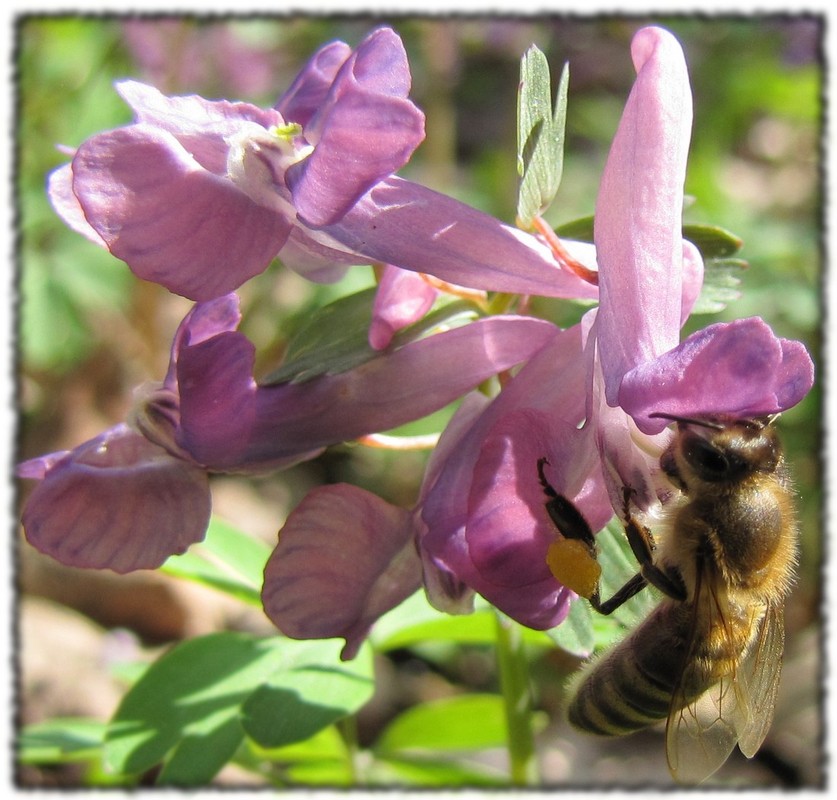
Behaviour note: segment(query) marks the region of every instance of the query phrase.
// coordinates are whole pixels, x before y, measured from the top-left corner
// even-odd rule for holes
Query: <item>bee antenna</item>
[[[703,419],[692,418],[688,417],[683,417],[662,412],[655,412],[648,415],[651,418],[660,418],[684,424],[690,424],[704,427],[716,430],[721,430],[725,427],[722,424]]]

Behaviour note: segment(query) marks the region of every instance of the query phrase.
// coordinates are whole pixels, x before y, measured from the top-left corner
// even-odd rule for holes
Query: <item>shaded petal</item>
[[[568,271],[561,269],[549,248],[535,237],[456,200],[415,183],[392,177],[380,182],[358,201],[337,224],[324,227],[322,232],[327,234],[341,246],[375,261],[433,275],[453,284],[485,290],[556,297],[597,298],[597,288]]]
[[[518,587],[547,579],[551,574],[546,562],[547,547],[554,537],[545,508],[546,499],[537,474],[537,462],[549,453],[552,441],[559,441],[562,434],[581,435],[577,428],[566,423],[563,431],[550,430],[549,418],[544,413],[529,409],[518,409],[503,416],[488,434],[481,447],[470,486],[466,535],[470,556],[482,576],[500,586]]]
[[[300,226],[294,226],[280,254],[280,259],[284,265],[308,280],[318,283],[333,283],[339,281],[346,273],[349,265],[368,264],[370,260],[357,254],[335,249],[319,242],[310,236],[307,229]]]
[[[369,344],[375,349],[382,350],[388,346],[396,332],[418,320],[431,308],[438,294],[438,290],[433,287],[417,273],[399,269],[390,265],[385,265],[372,307],[372,319],[369,332]]]
[[[609,406],[604,397],[604,384],[601,371],[597,368],[593,386],[593,415],[596,444],[601,457],[601,469],[605,487],[609,497],[612,510],[621,516],[624,505],[624,488],[630,486],[632,505],[645,511],[659,506],[660,497],[658,493],[659,459],[672,436],[671,429],[664,429],[653,439],[643,435],[642,447],[638,446],[639,433],[633,420],[622,408]]]
[[[308,61],[288,89],[280,98],[274,106],[288,123],[293,122],[306,126],[319,108],[324,103],[330,88],[340,68],[352,52],[351,48],[342,41],[334,41],[320,48]]]
[[[515,587],[544,581],[551,576],[546,560],[547,549],[557,534],[546,510],[546,497],[537,472],[538,459],[549,458],[548,475],[550,483],[560,494],[572,498],[595,531],[603,526],[612,514],[607,498],[599,485],[598,454],[589,429],[578,429],[575,425],[530,409],[520,409],[504,416],[485,439],[475,468],[468,501],[468,519],[466,534],[470,555],[481,575],[498,586]]]
[[[300,639],[342,637],[347,641],[341,659],[353,658],[375,620],[410,596],[421,584],[421,563],[415,548],[412,516],[409,511],[388,504],[375,495],[351,485],[338,484],[317,488],[310,492],[291,514],[279,534],[279,541],[266,566],[262,598],[266,614],[285,635]]]
[[[92,242],[102,247],[107,247],[103,238],[90,224],[87,220],[78,199],[73,191],[73,176],[71,164],[66,164],[50,173],[47,182],[48,197],[54,209],[62,219],[71,229],[84,236]]]
[[[207,340],[221,333],[235,331],[240,323],[241,317],[239,298],[235,293],[231,293],[206,302],[196,304],[186,316],[178,329],[178,335],[182,332],[188,334],[187,340],[189,345],[194,345]]]
[[[140,125],[99,134],[81,145],[73,161],[73,187],[87,218],[115,256],[124,260],[138,277],[159,283],[172,291],[198,301],[228,293],[265,269],[287,239],[291,224],[279,214],[256,203],[229,181],[201,168],[171,135],[148,126]]]
[[[704,263],[699,250],[693,243],[687,240],[683,240],[683,244],[681,312],[680,322],[681,328],[688,319],[694,306],[700,295],[703,286],[704,272]]]
[[[243,334],[229,331],[181,349],[177,361],[177,379],[180,398],[180,425],[177,435],[177,443],[199,463],[215,471],[235,470],[245,462],[249,444],[256,422],[256,383],[253,377],[255,347]],[[276,414],[282,414],[282,407],[277,407]]]
[[[451,455],[440,468],[434,485],[427,490],[422,514],[428,528],[428,543],[431,550],[437,541],[437,529],[464,526],[467,516],[467,500],[482,445],[492,429],[505,415],[527,409],[541,412],[576,424],[584,420],[586,368],[582,358],[580,328],[576,327],[563,331],[553,330],[552,335],[521,369],[519,373],[503,387],[502,391],[473,423],[466,434],[454,428],[457,439],[454,447],[447,444],[448,430],[442,434],[438,447],[447,449]]]
[[[177,383],[176,367],[181,349],[185,346],[198,344],[222,333],[235,331],[240,323],[241,315],[238,295],[230,293],[221,297],[202,303],[195,304],[182,320],[175,333],[170,351],[169,367],[163,385],[172,391],[176,391]]]
[[[190,544],[202,540],[209,520],[210,500],[207,476],[203,470],[175,458],[126,426],[119,425],[76,449],[49,467],[43,479],[28,498],[22,517],[26,538],[36,548],[68,566],[87,568],[107,568],[120,573],[159,567],[169,556],[184,552]]]
[[[632,41],[632,55],[638,75],[626,105],[605,166],[595,209],[595,239],[598,255],[601,296],[599,312],[600,355],[609,405],[616,405],[619,382],[625,372],[675,346],[679,338],[682,297],[682,220],[683,192],[692,116],[691,93],[686,65],[680,45],[669,32],[651,27],[640,30]]]
[[[619,398],[624,409],[634,417],[639,428],[647,433],[655,433],[668,424],[667,420],[649,419],[649,413],[660,412],[686,417],[713,414],[727,414],[739,417],[761,416],[781,412],[801,401],[813,385],[814,375],[813,362],[801,343],[776,337],[768,325],[757,317],[712,325],[691,335],[677,347],[650,362],[640,365],[625,376]]]

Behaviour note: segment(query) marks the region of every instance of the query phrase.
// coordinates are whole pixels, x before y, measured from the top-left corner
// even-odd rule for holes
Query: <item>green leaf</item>
[[[548,207],[556,195],[562,177],[567,93],[569,76],[568,65],[563,68],[553,112],[549,66],[545,55],[533,44],[521,60],[517,123],[518,127],[518,171],[521,177],[517,214],[522,225],[527,226]]]
[[[748,263],[740,259],[728,258],[706,260],[704,267],[704,282],[699,296],[692,310],[692,314],[718,313],[730,303],[740,298],[741,294],[739,288],[741,281],[740,273],[749,267]]]
[[[555,231],[558,236],[562,238],[586,242],[594,242],[594,217],[590,215],[585,217],[570,221],[562,224],[555,227]]]
[[[288,782],[295,785],[330,787],[342,787],[351,788],[355,783],[355,776],[350,763],[346,760],[341,761],[301,762],[290,765],[283,770]]]
[[[393,720],[382,733],[374,747],[376,754],[388,756],[418,749],[433,751],[470,750],[504,746],[506,741],[506,725],[503,701],[500,696],[488,694],[467,694],[424,703],[411,707]]]
[[[337,374],[353,369],[381,355],[381,351],[373,349],[368,342],[368,333],[371,322],[371,311],[376,287],[371,287],[332,302],[313,313],[291,340],[283,364],[259,382],[263,385],[273,385],[290,381],[299,383],[327,374]],[[396,333],[388,350],[393,350],[443,327],[448,327],[474,318],[477,313],[475,306],[468,301],[450,301],[432,310],[421,319]]]
[[[739,251],[743,245],[742,240],[730,231],[715,225],[697,224],[683,224],[683,237],[693,243],[697,247],[704,259],[725,258],[733,255]]]
[[[296,647],[295,666],[273,675],[268,682],[258,688],[244,704],[242,722],[246,733],[261,746],[273,748],[304,740],[357,710],[369,700],[375,690],[370,648],[364,648],[354,660],[347,662],[339,662],[339,651],[342,643],[334,640],[303,643],[306,647]]]
[[[445,759],[421,757],[404,757],[400,758],[379,758],[372,765],[369,781],[372,785],[382,786],[453,787],[465,787],[484,786],[508,788],[508,775],[495,768],[477,762],[470,764]]]
[[[302,382],[324,374],[335,374],[349,370],[375,357],[378,353],[368,344],[368,333],[371,320],[371,311],[376,288],[372,287],[341,298],[315,311],[290,341],[283,365],[260,382],[265,386],[291,381]]]
[[[287,642],[277,637],[259,638],[239,633],[222,632],[186,641],[164,654],[126,694],[109,725],[105,741],[106,759],[112,769],[125,773],[142,772],[167,759],[161,780],[182,785],[194,785],[208,782],[232,756],[244,736],[239,719],[241,706],[248,696],[287,660]]]
[[[347,744],[336,727],[332,725],[322,729],[306,739],[276,748],[264,747],[254,740],[248,740],[248,745],[259,759],[283,763],[306,762],[345,761],[348,756]]]
[[[478,599],[474,613],[461,615],[446,614],[430,606],[422,589],[379,619],[373,628],[370,638],[376,649],[382,651],[415,646],[425,642],[479,645],[494,645],[496,641],[496,613]],[[550,646],[550,638],[546,632],[522,628],[524,641],[535,645]]]
[[[161,568],[163,572],[213,587],[252,605],[260,606],[263,571],[271,550],[267,544],[238,530],[218,517],[212,517],[204,542],[193,545],[185,554],[170,557]]]
[[[571,602],[570,608],[567,618],[558,626],[549,632],[550,638],[562,649],[572,654],[582,657],[591,655],[595,647],[595,638],[593,626],[593,613],[588,602],[583,598],[577,598]]]
[[[23,728],[17,740],[17,754],[20,762],[26,764],[47,764],[70,763],[100,758],[107,723],[98,720],[83,718],[56,718],[44,722],[28,725]]]
[[[598,560],[602,568],[601,589],[602,600],[608,599],[632,577],[636,574],[639,568],[628,543],[623,527],[618,519],[614,518],[596,537],[599,550]],[[591,614],[597,648],[608,646],[642,621],[660,600],[657,591],[649,587],[640,592],[608,616],[595,613]]]

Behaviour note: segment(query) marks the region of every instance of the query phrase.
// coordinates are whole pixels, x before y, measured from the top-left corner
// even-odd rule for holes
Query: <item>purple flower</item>
[[[563,620],[573,594],[552,575],[546,556],[557,535],[548,518],[536,467],[539,458],[547,458],[546,476],[557,491],[573,500],[596,531],[622,506],[622,487],[632,486],[643,509],[658,502],[659,456],[670,434],[652,413],[757,415],[783,411],[801,400],[813,384],[812,362],[801,344],[776,338],[765,323],[754,319],[713,325],[677,344],[702,282],[702,262],[696,249],[682,238],[683,188],[691,122],[690,88],[681,48],[670,34],[656,27],[638,31],[631,47],[638,76],[619,125],[604,172],[596,209],[596,247],[601,291],[600,304],[572,329],[555,333],[493,400],[469,398],[443,435],[429,465],[416,508],[397,510],[369,493],[346,485],[320,488],[289,517],[265,572],[264,607],[280,630],[297,637],[342,636],[348,641],[343,656],[351,658],[378,615],[398,604],[423,583],[432,603],[443,610],[465,611],[475,591],[507,614],[533,628],[549,628]]]
[[[597,290],[562,267],[545,244],[453,199],[391,175],[407,162],[424,136],[424,114],[407,98],[411,79],[403,44],[390,28],[372,31],[354,51],[340,41],[321,47],[272,109],[262,109],[244,102],[210,101],[197,96],[167,97],[151,87],[131,80],[118,83],[116,88],[135,113],[134,124],[95,135],[78,146],[71,163],[56,170],[49,179],[50,200],[66,223],[127,263],[136,275],[200,302],[221,296],[261,273],[279,253],[286,264],[315,280],[336,280],[349,265],[379,262],[433,274],[450,282],[491,290],[531,293],[546,285],[555,296],[595,298]]]
[[[180,552],[203,537],[210,514],[207,472],[251,472],[282,468],[317,455],[329,445],[398,426],[443,407],[488,378],[528,358],[555,330],[549,322],[520,317],[491,317],[382,352],[349,371],[261,386],[253,378],[254,347],[237,329],[240,317],[235,294],[194,306],[174,336],[168,373],[162,383],[143,388],[130,423],[119,425],[71,451],[52,454],[23,463],[18,469],[19,476],[40,480],[22,512],[25,534],[35,547],[70,565],[113,569],[120,572],[159,566],[169,555]]]
[[[650,418],[655,411],[692,417],[713,414],[743,417],[778,413],[798,403],[813,385],[813,364],[802,343],[778,339],[760,318],[715,324],[679,342],[681,327],[688,317],[702,281],[702,265],[695,247],[680,239],[683,187],[691,121],[691,99],[687,70],[678,41],[666,31],[653,27],[640,30],[633,39],[632,54],[638,75],[621,120],[604,171],[597,202],[595,240],[600,270],[600,303],[586,322],[590,335],[585,346],[592,380],[588,406],[589,424],[594,425],[605,478],[615,511],[621,508],[623,486],[631,486],[640,509],[657,504],[658,460],[652,452],[664,446],[670,435],[665,420]],[[635,445],[645,437],[645,447]]]

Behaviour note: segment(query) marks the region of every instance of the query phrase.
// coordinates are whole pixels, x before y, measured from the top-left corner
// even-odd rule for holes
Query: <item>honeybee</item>
[[[631,488],[625,488],[623,516],[627,538],[641,569],[609,601],[601,602],[597,583],[589,598],[594,609],[607,615],[650,583],[662,592],[664,599],[632,633],[581,672],[568,712],[569,720],[577,729],[601,735],[624,735],[666,719],[666,754],[671,773],[680,783],[699,783],[724,764],[736,743],[745,756],[752,757],[762,744],[772,721],[784,646],[783,601],[794,579],[798,538],[789,479],[772,417],[735,419],[720,416],[687,418],[656,414],[677,424],[675,435],[659,461],[662,470],[679,492],[667,509],[657,538],[631,514]],[[548,515],[565,539],[582,541],[595,559],[595,539],[581,513],[547,483],[542,458],[537,469],[546,494]]]

